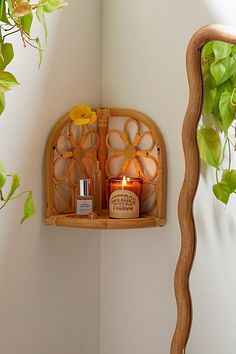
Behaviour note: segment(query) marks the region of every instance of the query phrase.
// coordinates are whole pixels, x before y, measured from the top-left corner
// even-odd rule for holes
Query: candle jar
[[[141,214],[141,200],[142,188],[143,182],[141,178],[137,178],[131,177],[126,178],[113,178],[109,179],[108,190],[109,188],[109,217],[114,218],[120,219],[139,218]]]

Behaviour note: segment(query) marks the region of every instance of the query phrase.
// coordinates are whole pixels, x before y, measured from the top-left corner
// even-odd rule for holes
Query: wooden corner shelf
[[[160,131],[154,122],[145,115],[134,110],[117,108],[96,108],[97,122],[91,126],[76,126],[71,120],[68,113],[56,122],[48,139],[45,158],[45,174],[46,208],[45,223],[49,225],[71,227],[85,229],[117,229],[142,228],[164,226],[166,210],[166,184],[167,172],[165,144]],[[86,217],[79,217],[75,215],[75,187],[81,174],[90,177],[92,163],[97,158],[100,162],[102,177],[103,210],[107,208],[106,182],[110,177],[130,176],[143,178],[142,209],[142,217],[135,219],[110,219],[105,211],[96,219],[90,219]]]
[[[78,228],[85,229],[123,229],[140,228],[144,228],[160,226],[164,226],[165,221],[155,217],[156,216],[144,216],[137,219],[112,219],[108,217],[108,215],[104,216],[100,216],[96,219],[92,219],[77,217],[74,213],[69,215],[55,215],[45,219],[46,224],[50,225],[59,226]]]

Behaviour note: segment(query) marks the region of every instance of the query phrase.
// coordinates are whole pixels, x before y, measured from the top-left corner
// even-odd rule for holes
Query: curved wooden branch
[[[172,341],[170,354],[183,354],[185,351],[190,332],[192,319],[191,298],[189,288],[189,278],[194,256],[196,244],[196,234],[193,213],[193,203],[198,184],[199,174],[199,156],[196,137],[197,128],[201,113],[203,97],[203,87],[201,69],[201,51],[203,46],[209,41],[216,40],[236,44],[236,30],[222,25],[210,25],[202,28],[194,34],[188,46],[187,53],[187,68],[189,87],[189,101],[183,125],[182,136],[185,161],[185,176],[179,198],[178,211],[179,221],[181,233],[181,248],[175,274],[175,292],[177,304],[177,312],[178,310],[176,329]]]

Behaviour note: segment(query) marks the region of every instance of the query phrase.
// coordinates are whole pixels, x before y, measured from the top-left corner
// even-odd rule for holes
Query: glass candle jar
[[[129,177],[125,177],[121,178],[113,178],[109,179],[108,190],[109,188],[109,217],[114,218],[120,219],[139,218],[141,213],[141,198],[143,182],[141,178]]]

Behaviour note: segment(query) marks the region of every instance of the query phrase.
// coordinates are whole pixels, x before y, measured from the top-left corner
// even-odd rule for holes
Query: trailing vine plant
[[[17,80],[13,74],[6,70],[6,68],[14,58],[14,51],[13,46],[10,40],[12,37],[17,35],[24,47],[30,46],[38,50],[39,54],[39,67],[42,60],[42,49],[41,42],[38,36],[31,36],[31,27],[35,17],[43,26],[45,41],[48,35],[45,17],[45,13],[50,13],[57,9],[63,7],[68,4],[61,0],[42,0],[32,3],[31,0],[0,0],[0,115],[2,114],[5,108],[5,93],[18,84]],[[23,215],[21,223],[26,219],[34,214],[35,210],[32,194],[32,191],[27,191],[17,194],[20,183],[20,178],[17,173],[7,173],[4,164],[1,160],[0,162],[0,210],[4,208],[10,201],[19,197],[25,194],[26,196]],[[11,179],[9,188],[7,188],[8,184],[6,180]]]
[[[236,192],[236,170],[232,168],[232,153],[236,150],[234,141],[232,141],[233,131],[235,136],[235,127],[233,126],[236,114],[236,45],[218,41],[211,41],[206,44],[202,51],[202,72],[204,88],[204,95],[202,115],[197,134],[200,156],[203,161],[215,169],[216,182],[213,186],[213,192],[217,199],[226,204],[227,204],[231,195]]]

